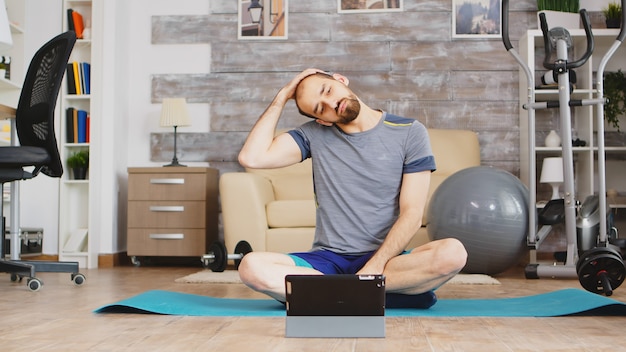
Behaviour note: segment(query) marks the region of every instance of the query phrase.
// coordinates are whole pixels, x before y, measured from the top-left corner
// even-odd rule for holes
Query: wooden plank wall
[[[298,72],[308,67],[316,67],[345,74],[350,80],[350,86],[368,105],[419,120],[430,128],[471,129],[479,135],[483,164],[501,168],[519,175],[519,132],[518,65],[506,51],[500,39],[451,39],[452,0],[404,0],[404,12],[345,14],[337,14],[337,0],[289,1],[288,40],[237,40],[237,1],[211,1],[211,15],[153,16],[152,21],[152,44],[210,44],[210,74],[156,74],[152,76],[152,101],[158,103],[165,97],[185,95],[190,103],[210,103],[210,133],[179,132],[178,156],[181,161],[206,161],[223,172],[242,170],[235,158],[248,132],[278,90]],[[535,0],[511,0],[511,38],[516,49],[518,40],[527,28],[537,28]],[[173,150],[173,133],[152,133],[151,138],[152,161],[170,161]],[[308,120],[298,114],[294,104],[290,102],[280,122],[280,128],[294,127]],[[552,126],[544,126],[546,134]]]

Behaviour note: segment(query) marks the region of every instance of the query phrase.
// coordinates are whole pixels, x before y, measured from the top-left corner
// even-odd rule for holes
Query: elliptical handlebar
[[[622,8],[621,21],[622,19],[619,35],[618,33],[617,39],[618,41],[623,42],[623,41],[626,36],[626,30],[625,32],[626,24],[626,0],[621,0],[621,10]]]
[[[571,69],[579,67],[585,64],[593,52],[595,43],[591,28],[589,17],[585,9],[579,11],[582,21],[586,36],[587,47],[585,52],[581,58],[577,60],[569,62],[566,62],[565,66],[567,69]],[[550,62],[551,50],[551,46],[549,41],[548,26],[544,13],[540,13],[539,17],[544,38],[545,56],[543,64],[546,69],[554,70],[558,66],[555,62]]]
[[[502,21],[502,41],[507,51],[511,50],[513,47],[510,40],[509,33],[509,0],[503,0],[502,3],[501,13]],[[622,11],[620,31],[616,39],[621,42],[626,38],[626,0],[621,0],[621,7]],[[585,30],[588,44],[590,40],[593,42],[593,37],[591,34],[591,27],[589,21],[589,17],[584,8],[580,12]],[[580,60],[573,62],[576,63],[584,59],[584,61],[579,65],[570,67],[568,63],[568,68],[572,68],[582,66],[593,52],[593,48],[588,45],[586,53]],[[541,27],[544,32],[544,40],[546,37],[546,30],[544,30],[545,14],[540,14]]]
[[[502,21],[502,37],[503,43],[507,51],[511,50],[513,47],[510,41],[509,34],[509,0],[503,0],[502,3],[501,13]],[[621,0],[624,2],[625,0]]]

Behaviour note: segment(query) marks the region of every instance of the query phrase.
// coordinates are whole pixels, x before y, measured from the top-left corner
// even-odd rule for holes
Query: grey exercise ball
[[[454,237],[463,243],[468,253],[468,261],[462,272],[470,273],[495,274],[503,272],[518,262],[525,246],[528,227],[529,195],[528,190],[517,177],[503,170],[482,166],[460,170],[447,178],[435,191],[429,204],[428,213],[428,233],[431,240]]]

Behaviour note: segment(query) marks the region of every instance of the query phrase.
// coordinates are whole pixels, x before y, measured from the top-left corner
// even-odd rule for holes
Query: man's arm
[[[407,173],[403,175],[399,201],[400,214],[380,248],[357,274],[382,274],[388,261],[401,253],[405,248],[422,224],[422,218],[425,208],[430,181],[431,171],[424,171],[415,173]]]
[[[245,167],[252,168],[276,168],[290,165],[302,161],[301,152],[296,142],[289,135],[284,133],[275,137],[275,130],[283,110],[288,100],[294,98],[297,86],[306,77],[320,71],[316,69],[307,69],[300,73],[285,86],[281,88],[271,103],[261,116],[252,129],[238,157],[240,164]]]

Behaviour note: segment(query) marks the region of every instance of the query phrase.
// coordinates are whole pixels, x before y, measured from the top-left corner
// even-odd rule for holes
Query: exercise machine
[[[588,14],[582,8],[580,15],[584,28],[586,39],[586,50],[580,58],[570,61],[568,57],[568,50],[574,45],[568,29],[557,27],[549,29],[544,13],[539,15],[544,41],[545,56],[543,65],[558,82],[558,101],[535,102],[535,74],[512,46],[509,37],[509,23],[508,18],[509,0],[502,0],[502,37],[505,48],[518,63],[525,73],[528,84],[527,101],[522,107],[528,111],[528,131],[535,131],[535,110],[554,108],[559,108],[560,126],[562,145],[561,153],[563,162],[564,196],[561,202],[550,202],[542,211],[540,215],[555,218],[552,223],[543,221],[542,226],[537,232],[539,214],[535,211],[536,197],[536,173],[534,167],[530,167],[528,177],[531,191],[529,197],[529,231],[527,243],[530,250],[536,250],[550,232],[556,221],[563,221],[566,238],[566,248],[563,265],[540,264],[531,258],[531,262],[526,269],[526,278],[578,278],[584,288],[597,293],[611,294],[613,289],[622,283],[626,274],[626,267],[618,251],[609,242],[609,232],[604,216],[607,212],[605,177],[606,173],[605,158],[603,110],[603,76],[606,65],[620,45],[626,35],[624,31],[626,16],[622,16],[622,28],[616,40],[601,60],[597,73],[597,87],[593,98],[576,100],[571,99],[572,88],[570,80],[572,70],[584,65],[592,54],[594,49],[594,39]],[[579,255],[577,233],[577,217],[581,216],[580,200],[576,198],[574,179],[574,166],[571,129],[572,125],[571,107],[595,105],[597,112],[597,142],[598,180],[597,211],[600,216],[596,246],[587,252]],[[529,164],[536,165],[534,133],[529,133]],[[626,0],[621,0],[623,12]]]

